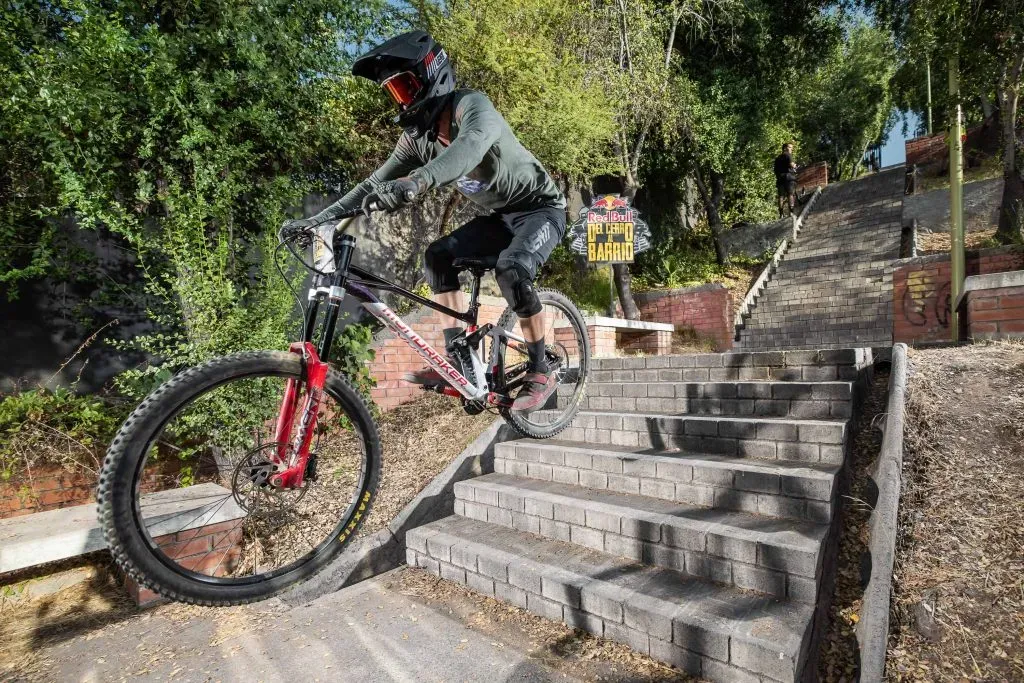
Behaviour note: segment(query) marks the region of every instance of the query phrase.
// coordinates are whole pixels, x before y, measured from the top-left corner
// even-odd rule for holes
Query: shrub
[[[63,388],[52,391],[41,389],[16,392],[0,401],[0,480],[10,480],[38,465],[55,465],[71,470],[97,471],[107,446],[131,407],[125,402],[99,396],[82,396]]]

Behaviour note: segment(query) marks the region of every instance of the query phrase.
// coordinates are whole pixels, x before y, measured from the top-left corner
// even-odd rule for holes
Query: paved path
[[[609,664],[560,660],[523,630],[523,622],[480,619],[479,604],[440,595],[410,595],[402,579],[404,570],[397,570],[290,610],[274,600],[256,607],[219,610],[169,606],[93,631],[47,649],[41,673],[30,678],[57,681],[267,681],[464,681],[513,682],[593,680],[599,674],[606,680],[622,679]],[[424,576],[419,585],[429,588],[437,580]]]

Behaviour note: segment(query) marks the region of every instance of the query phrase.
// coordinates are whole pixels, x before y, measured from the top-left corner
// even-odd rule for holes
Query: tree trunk
[[[997,110],[985,93],[981,93],[979,97],[984,118],[987,122]]]
[[[452,221],[456,211],[462,200],[463,195],[456,190],[452,190],[444,205],[440,221],[439,230],[441,235],[447,234],[449,225]]]
[[[1016,165],[1016,135],[1015,126],[1024,66],[1024,51],[1007,67],[997,94],[1000,108],[1000,121],[1002,125],[1003,165],[1004,188],[1001,203],[999,222],[995,237],[1002,245],[1022,241],[1021,227],[1024,221],[1024,179]]]
[[[724,180],[721,175],[712,171],[710,176],[712,188],[709,190],[698,167],[694,165],[694,178],[705,208],[713,240],[716,256],[716,260],[720,266],[724,266],[728,261],[728,255],[721,238],[723,228],[720,215],[718,210],[724,190]]]
[[[628,264],[612,264],[613,278],[618,294],[624,317],[630,320],[638,320],[640,316],[639,309],[634,300],[631,289],[631,275]],[[632,205],[639,187],[629,179],[623,181],[623,196],[627,197]],[[609,312],[614,315],[614,311]]]

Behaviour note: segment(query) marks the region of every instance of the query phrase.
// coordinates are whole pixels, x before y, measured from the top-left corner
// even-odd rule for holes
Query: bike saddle
[[[493,270],[497,263],[498,259],[497,255],[482,257],[460,257],[453,260],[453,266],[458,269],[463,270],[468,270],[478,277],[488,270]]]

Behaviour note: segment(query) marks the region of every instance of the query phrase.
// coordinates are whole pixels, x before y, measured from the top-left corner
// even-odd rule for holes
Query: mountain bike
[[[472,274],[468,310],[456,312],[352,264],[356,241],[348,230],[360,221],[371,221],[370,210],[345,216],[345,220],[282,237],[277,250],[286,249],[313,275],[303,313],[302,337],[286,351],[249,351],[218,358],[178,373],[148,395],[127,419],[112,442],[101,469],[97,497],[100,522],[109,550],[131,579],[169,599],[204,605],[235,605],[266,599],[317,573],[344,549],[369,513],[382,472],[381,439],[365,397],[329,362],[344,298],[354,297],[365,311],[413,348],[446,382],[433,389],[460,401],[467,412],[495,411],[520,435],[540,439],[552,437],[568,427],[579,408],[587,380],[590,347],[584,320],[569,298],[552,289],[537,290],[543,306],[547,361],[554,369],[560,386],[542,410],[525,415],[511,411],[512,400],[527,371],[528,350],[515,313],[508,307],[495,323],[478,324],[480,281],[497,259],[464,259],[455,265]],[[468,327],[443,352],[435,349],[371,290],[387,291],[464,322]]]

